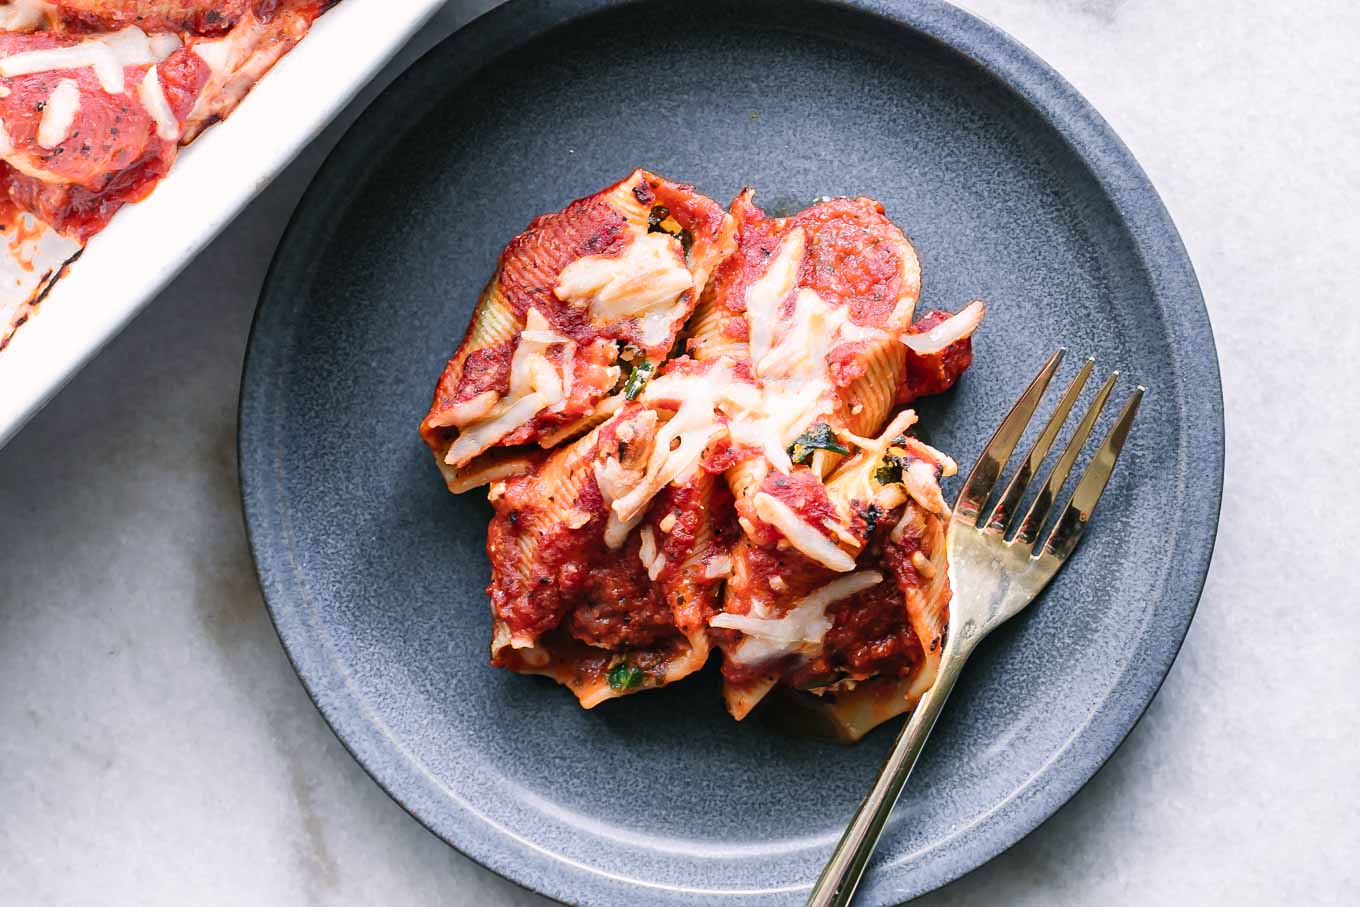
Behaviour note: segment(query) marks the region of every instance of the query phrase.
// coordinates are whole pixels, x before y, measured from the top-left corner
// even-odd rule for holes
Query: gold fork
[[[1074,550],[1111,475],[1135,416],[1145,388],[1137,386],[1060,511],[1052,506],[1115,386],[1117,370],[1103,383],[1052,470],[1020,520],[1015,515],[1094,368],[1094,359],[1087,359],[985,520],[979,518],[1000,476],[1035,413],[1066,351],[1060,349],[1047,362],[994,433],[959,494],[946,535],[952,593],[945,645],[936,679],[901,731],[888,758],[812,890],[807,907],[842,907],[851,901],[888,818],[967,659],[985,636],[1021,610],[1043,590]],[[1036,548],[1041,529],[1056,515],[1054,526]]]

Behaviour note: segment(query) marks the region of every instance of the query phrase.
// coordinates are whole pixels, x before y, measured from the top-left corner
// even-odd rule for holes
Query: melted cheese
[[[900,496],[895,497],[890,493],[898,489],[898,485],[882,486],[873,476],[882,463],[884,455],[895,439],[908,430],[917,420],[915,412],[907,408],[898,414],[875,439],[860,438],[847,431],[837,433],[841,441],[849,441],[859,449],[853,457],[843,463],[825,483],[828,495],[842,512],[847,515],[852,501],[877,502],[882,509],[889,510],[901,502]]]
[[[802,228],[796,228],[783,237],[764,273],[747,287],[744,299],[747,320],[749,325],[749,340],[752,363],[758,363],[762,361],[771,348],[783,301],[794,289],[805,248],[806,237]]]
[[[647,570],[649,579],[655,581],[666,564],[666,560],[663,554],[658,550],[654,533],[651,526],[645,526],[640,533],[639,559]]]
[[[12,153],[14,149],[12,139],[9,134],[2,119],[0,119],[0,157],[8,155]]]
[[[703,576],[707,579],[723,578],[731,575],[733,570],[733,559],[728,555],[715,555],[709,559],[705,566]]]
[[[730,429],[734,442],[763,450],[766,462],[785,474],[793,467],[786,449],[808,425],[833,409],[833,403],[827,392],[830,386],[820,382],[777,382],[772,380],[757,388],[746,386],[749,390],[729,397]]]
[[[470,419],[447,453],[445,460],[448,465],[461,466],[531,420],[543,409],[561,409],[566,397],[562,378],[545,353],[553,344],[563,344],[569,361],[574,354],[575,342],[552,331],[547,321],[537,309],[530,309],[511,363],[508,394],[475,419]],[[474,414],[485,405],[485,393],[472,399],[475,408],[459,416]]]
[[[826,357],[834,340],[839,320],[832,315],[833,310],[812,289],[802,288],[796,292],[792,313],[787,320],[781,319],[774,329],[774,335],[778,337],[758,359],[753,345],[753,363],[755,375],[762,378],[808,380],[825,380],[827,372]]]
[[[980,324],[985,314],[985,304],[979,300],[975,300],[962,310],[923,334],[909,334],[901,336],[901,342],[919,355],[932,355],[943,351],[953,344],[971,336]]]
[[[622,519],[613,507],[614,502],[632,492],[645,479],[645,468],[637,469],[626,468],[617,458],[609,457],[594,464],[593,473],[605,506],[609,510],[604,537],[605,545],[613,551],[622,546],[628,535],[642,518],[643,514],[641,510],[627,519]],[[654,427],[658,419],[654,412],[645,411],[637,415],[636,428],[645,434],[648,444],[654,440]],[[640,436],[634,430],[629,438],[619,438],[630,442]]]
[[[68,46],[27,51],[0,59],[0,76],[12,77],[51,71],[91,68],[105,91],[111,94],[119,94],[124,92],[124,67],[157,64],[180,47],[180,40],[172,35],[158,35],[152,40],[139,28],[131,26],[120,31]]]
[[[645,404],[680,400],[680,405],[673,416],[658,430],[645,475],[629,492],[613,502],[612,509],[623,522],[635,521],[655,494],[672,481],[684,482],[698,464],[706,447],[727,429],[714,414],[720,398],[730,379],[728,364],[724,361],[707,374],[693,375],[673,374],[651,379],[642,396]]]
[[[794,548],[809,558],[837,572],[849,572],[855,568],[855,561],[818,529],[805,521],[785,503],[764,492],[756,493],[753,504],[756,515],[762,520],[779,530]]]
[[[949,516],[949,508],[943,497],[937,478],[934,465],[922,460],[913,460],[903,471],[903,484],[908,494],[920,505],[929,511],[946,518]]]
[[[166,141],[177,141],[180,133],[179,125],[165,95],[156,67],[152,66],[147,72],[138,87],[138,99],[156,125],[158,137]]]
[[[928,582],[934,579],[937,573],[935,566],[923,552],[919,550],[914,550],[911,556],[911,562],[915,570]]]
[[[623,524],[634,525],[654,495],[672,481],[683,485],[698,465],[707,446],[727,432],[735,444],[761,449],[767,460],[786,473],[792,466],[786,448],[808,424],[832,408],[825,386],[817,382],[768,382],[764,388],[733,378],[731,360],[722,357],[705,373],[663,375],[649,382],[640,400],[647,406],[677,407],[674,415],[659,429],[645,475],[613,500],[612,511]]]
[[[791,654],[814,654],[821,649],[826,635],[833,623],[826,615],[826,608],[835,602],[855,595],[882,582],[883,575],[871,570],[853,573],[832,581],[799,600],[785,613],[778,617],[767,617],[721,613],[710,619],[710,625],[740,631],[746,636],[732,654],[735,661],[745,665],[754,665]]]
[[[783,238],[761,276],[748,287],[744,299],[750,339],[749,347],[754,375],[760,380],[760,402],[748,406],[744,418],[734,418],[733,437],[743,443],[763,449],[769,465],[786,474],[792,467],[786,448],[808,425],[836,409],[836,397],[828,366],[831,352],[842,343],[881,340],[890,337],[885,331],[856,325],[850,320],[848,308],[829,305],[812,288],[796,288],[798,273],[804,255],[806,240],[803,230],[794,229]],[[785,305],[793,293],[791,310],[785,315]]]
[[[586,256],[571,263],[560,274],[553,292],[561,301],[587,308],[594,324],[605,326],[636,319],[641,340],[648,347],[664,346],[687,313],[682,296],[693,288],[693,277],[685,265],[679,242],[671,235],[659,233],[634,234],[619,256]]]
[[[460,427],[484,418],[489,414],[501,397],[495,390],[487,390],[465,401],[453,405],[429,419],[431,427]]]
[[[547,399],[540,393],[530,393],[500,410],[495,416],[464,431],[451,446],[445,460],[449,465],[461,466],[534,417],[537,413],[548,405]]]
[[[237,37],[238,32],[234,31],[226,37],[214,40],[194,42],[191,50],[206,63],[213,74],[220,77],[227,75],[237,66],[247,48],[244,41]]]
[[[37,132],[37,141],[40,146],[47,149],[55,148],[68,138],[77,115],[80,109],[80,92],[77,84],[73,79],[66,78],[59,81],[47,98]]]
[[[11,0],[0,9],[0,31],[9,32],[26,32],[46,28],[56,19],[57,11],[55,4],[41,0]]]

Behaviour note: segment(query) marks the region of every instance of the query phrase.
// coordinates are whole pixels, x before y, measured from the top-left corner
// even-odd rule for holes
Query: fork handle
[[[922,698],[899,734],[893,748],[872,787],[864,799],[814,886],[806,903],[807,907],[845,907],[850,904],[889,817],[936,721],[957,680],[969,653],[965,651],[945,652],[935,682]]]

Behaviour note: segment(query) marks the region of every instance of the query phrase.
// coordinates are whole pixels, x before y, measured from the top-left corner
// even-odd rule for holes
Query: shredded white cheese
[[[748,385],[736,385],[725,394],[726,410],[730,416],[729,427],[734,443],[757,448],[763,450],[766,462],[786,474],[793,466],[786,449],[807,426],[832,409],[832,402],[828,393],[829,385],[821,382],[780,382],[768,380],[759,388]]]
[[[449,407],[429,420],[432,427],[459,427],[487,416],[501,397],[495,390],[486,390],[467,400]]]
[[[622,519],[612,506],[615,501],[629,493],[640,483],[645,473],[645,469],[629,469],[613,457],[594,463],[593,473],[605,506],[609,509],[604,539],[606,546],[613,551],[622,546],[628,535],[641,519],[645,511],[640,510],[628,519]],[[656,413],[645,410],[637,416],[637,429],[651,434],[657,420]],[[637,437],[636,431],[631,431],[630,436]],[[624,434],[624,430],[620,428],[620,435]]]
[[[10,0],[0,10],[0,31],[9,32],[26,32],[46,27],[55,18],[57,11],[55,4],[41,0]]]
[[[934,464],[921,460],[913,460],[903,471],[903,484],[908,494],[923,508],[945,518],[949,516],[949,508],[943,497],[938,481]]]
[[[862,438],[844,430],[837,433],[838,439],[859,449],[854,456],[842,464],[826,482],[827,494],[843,513],[848,512],[851,501],[857,500],[864,503],[875,501],[888,510],[900,503],[900,496],[893,492],[887,492],[874,477],[874,473],[882,463],[884,455],[894,440],[911,427],[917,420],[913,410],[907,409],[897,414],[875,439]],[[897,489],[898,485],[892,484],[891,489]]]
[[[541,410],[555,407],[560,410],[566,398],[562,378],[545,353],[553,344],[562,344],[569,361],[574,355],[575,343],[566,337],[555,333],[543,315],[535,308],[527,313],[525,326],[511,361],[509,392],[480,416],[469,420],[445,457],[447,465],[461,466],[534,418]],[[484,393],[467,402],[477,404],[469,410],[459,413],[459,418],[478,412],[487,400]]]
[[[785,503],[764,492],[756,493],[753,504],[756,515],[762,520],[779,530],[797,551],[837,572],[849,572],[855,568],[854,559],[813,526],[806,522]]]
[[[921,550],[912,551],[911,562],[915,570],[928,582],[934,579],[936,572],[934,564],[926,557]]]
[[[450,465],[461,466],[531,419],[548,404],[548,400],[540,393],[530,393],[499,412],[495,417],[461,433],[450,448],[444,460]]]
[[[749,343],[752,363],[759,363],[766,355],[773,344],[775,329],[779,321],[780,307],[785,298],[792,292],[796,283],[798,270],[804,255],[806,236],[802,228],[796,228],[783,237],[763,274],[747,287],[744,300],[749,330]]]
[[[704,575],[705,579],[716,579],[731,576],[733,568],[733,559],[727,555],[716,555],[709,558],[705,566]]]
[[[50,93],[45,103],[37,132],[37,141],[40,146],[47,149],[55,148],[68,138],[77,115],[80,109],[80,94],[78,85],[74,80],[67,78],[60,80]]]
[[[679,242],[671,235],[659,233],[634,233],[620,254],[613,256],[587,256],[576,260],[563,269],[554,288],[555,295],[564,302],[588,308],[593,322],[600,326],[636,319],[643,344],[650,347],[665,344],[687,312],[680,296],[693,288],[693,277],[686,267]]]
[[[825,613],[828,605],[857,594],[882,582],[882,573],[870,570],[852,573],[834,580],[795,602],[789,610],[779,617],[765,617],[720,613],[710,619],[710,626],[738,630],[747,636],[736,648],[732,656],[739,663],[749,665],[757,664],[790,654],[815,654],[822,647],[825,635],[833,624]]]
[[[644,402],[655,403],[679,400],[680,406],[673,416],[658,430],[645,474],[640,482],[627,493],[613,502],[612,509],[624,523],[637,519],[655,494],[671,482],[685,479],[698,464],[707,445],[726,429],[715,416],[715,408],[731,376],[724,361],[706,375],[664,375],[650,380],[642,396]]]
[[[234,32],[220,39],[196,42],[192,47],[192,51],[206,63],[215,76],[229,75],[238,63],[245,49],[242,41],[236,38]]]
[[[644,526],[640,533],[639,559],[647,570],[649,579],[655,581],[665,566],[666,562],[664,555],[658,550],[654,533],[651,526]]]
[[[158,137],[166,141],[178,141],[180,128],[163,90],[156,67],[152,66],[147,72],[138,87],[138,99],[156,125]]]
[[[940,352],[952,344],[972,335],[981,322],[985,314],[985,304],[979,300],[975,300],[959,312],[922,334],[906,334],[901,337],[901,342],[919,355],[928,355]]]
[[[172,35],[160,35],[150,40],[140,28],[130,26],[120,31],[68,46],[27,51],[0,59],[0,76],[12,77],[51,71],[91,68],[104,91],[111,94],[121,94],[124,90],[124,67],[159,63],[180,47],[180,40]]]

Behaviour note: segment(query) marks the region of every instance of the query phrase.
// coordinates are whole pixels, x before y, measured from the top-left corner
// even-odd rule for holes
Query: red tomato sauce
[[[810,468],[796,465],[788,475],[772,470],[762,481],[759,491],[768,495],[785,504],[803,520],[824,536],[833,541],[834,537],[824,525],[825,521],[840,522],[840,517],[821,480]],[[781,532],[757,519],[753,511],[743,513],[756,529],[753,540],[762,545],[772,545],[784,537]]]
[[[515,632],[536,636],[561,626],[571,637],[592,646],[613,650],[656,645],[659,641],[679,636],[663,583],[652,583],[639,554],[641,537],[636,532],[617,550],[608,549],[603,540],[608,511],[590,466],[599,452],[620,446],[619,430],[632,421],[626,416],[603,427],[589,456],[583,455],[579,488],[573,500],[559,501],[549,496],[549,488],[534,475],[510,478],[495,505],[497,511],[488,533],[488,552],[493,564],[493,582],[488,588],[495,614]],[[663,547],[669,544],[678,564],[692,547],[698,522],[691,512],[701,503],[677,490],[654,503],[653,512],[659,507],[678,511],[676,538],[656,539]],[[567,522],[568,514],[585,514],[589,520],[574,527]]]
[[[904,237],[885,215],[881,204],[868,198],[839,198],[821,202],[788,218],[770,218],[753,203],[749,189],[732,202],[731,211],[738,223],[739,249],[715,271],[708,291],[713,301],[737,315],[745,311],[745,290],[765,272],[783,237],[799,226],[805,231],[805,249],[797,279],[797,287],[812,289],[831,306],[848,306],[852,321],[862,326],[882,326],[903,292],[901,259]],[[735,339],[745,339],[744,319],[733,319],[722,331]]]
[[[972,345],[970,337],[956,341],[937,353],[921,355],[907,348],[905,374],[905,380],[899,392],[899,403],[908,403],[921,397],[941,393],[951,388],[962,374],[972,363]],[[932,310],[911,326],[910,333],[914,334],[925,333],[951,317],[949,313]]]
[[[59,21],[64,29],[73,32],[98,32],[115,31],[134,25],[148,32],[169,31],[185,31],[195,35],[218,36],[226,33],[252,7],[265,5],[258,0],[139,0],[57,0]]]

